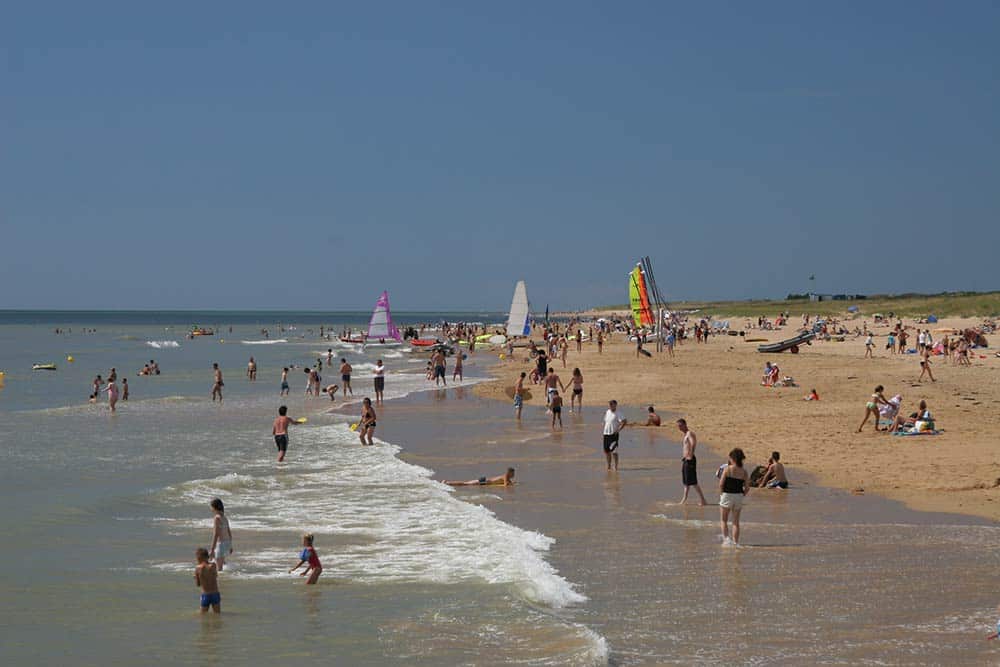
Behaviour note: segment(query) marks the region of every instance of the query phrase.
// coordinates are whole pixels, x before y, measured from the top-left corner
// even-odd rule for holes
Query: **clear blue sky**
[[[1000,170],[1000,5],[992,2],[492,2],[7,3],[0,26],[0,308],[368,308],[386,287],[397,309],[507,309],[515,280],[525,278],[534,307],[566,308],[626,301],[626,273],[639,255],[651,255],[660,285],[670,299],[771,297],[808,289],[811,272],[820,291],[880,292],[1000,289]]]

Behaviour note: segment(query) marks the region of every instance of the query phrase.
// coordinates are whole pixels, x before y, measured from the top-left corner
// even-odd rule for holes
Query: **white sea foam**
[[[401,581],[452,583],[477,580],[510,586],[530,602],[560,607],[586,600],[543,557],[555,540],[539,533],[523,530],[500,521],[488,508],[456,499],[451,488],[430,479],[431,471],[397,459],[398,447],[383,443],[371,448],[357,448],[354,435],[343,424],[295,430],[291,446],[298,460],[308,460],[310,467],[297,473],[286,468],[280,474],[250,475],[238,472],[186,483],[164,490],[167,502],[202,506],[215,496],[225,500],[234,532],[255,531],[266,540],[267,533],[309,530],[317,535],[317,547],[330,576],[371,584]],[[232,561],[233,573],[249,577],[281,577],[296,544],[280,544],[237,555]],[[324,557],[323,536],[336,534],[364,538],[355,543],[351,539]],[[186,529],[205,531],[200,521]],[[155,566],[170,569],[176,564],[160,563]]]
[[[240,343],[247,345],[264,345],[279,344],[288,343],[288,339],[280,339],[254,340],[241,340]]]
[[[158,341],[146,341],[146,345],[156,349],[179,348],[180,344],[176,341],[170,340],[162,340]]]

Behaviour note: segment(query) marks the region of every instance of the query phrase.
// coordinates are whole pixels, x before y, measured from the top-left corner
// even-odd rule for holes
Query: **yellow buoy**
[[[74,362],[74,358],[72,355],[68,355],[66,358],[67,362],[72,363]]]
[[[350,429],[352,432],[357,430],[357,429],[359,425],[358,423],[352,423],[350,427]]]
[[[505,358],[505,354],[502,353],[498,355],[500,360],[504,360]]]

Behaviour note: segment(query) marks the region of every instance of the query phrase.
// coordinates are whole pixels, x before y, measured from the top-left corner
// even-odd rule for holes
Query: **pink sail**
[[[369,341],[377,341],[387,339],[393,339],[397,341],[401,341],[401,336],[397,327],[393,324],[389,304],[388,292],[384,291],[380,296],[373,311],[368,330],[367,337]]]

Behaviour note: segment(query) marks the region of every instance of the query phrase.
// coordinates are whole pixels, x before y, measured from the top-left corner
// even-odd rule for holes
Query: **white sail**
[[[529,318],[529,307],[525,282],[519,280],[516,285],[510,311],[507,327],[507,336],[529,336],[531,332]]]
[[[397,327],[393,324],[389,307],[388,293],[385,290],[380,296],[377,302],[372,315],[369,326],[367,336],[369,340],[380,340],[388,338],[400,341],[401,337]]]

